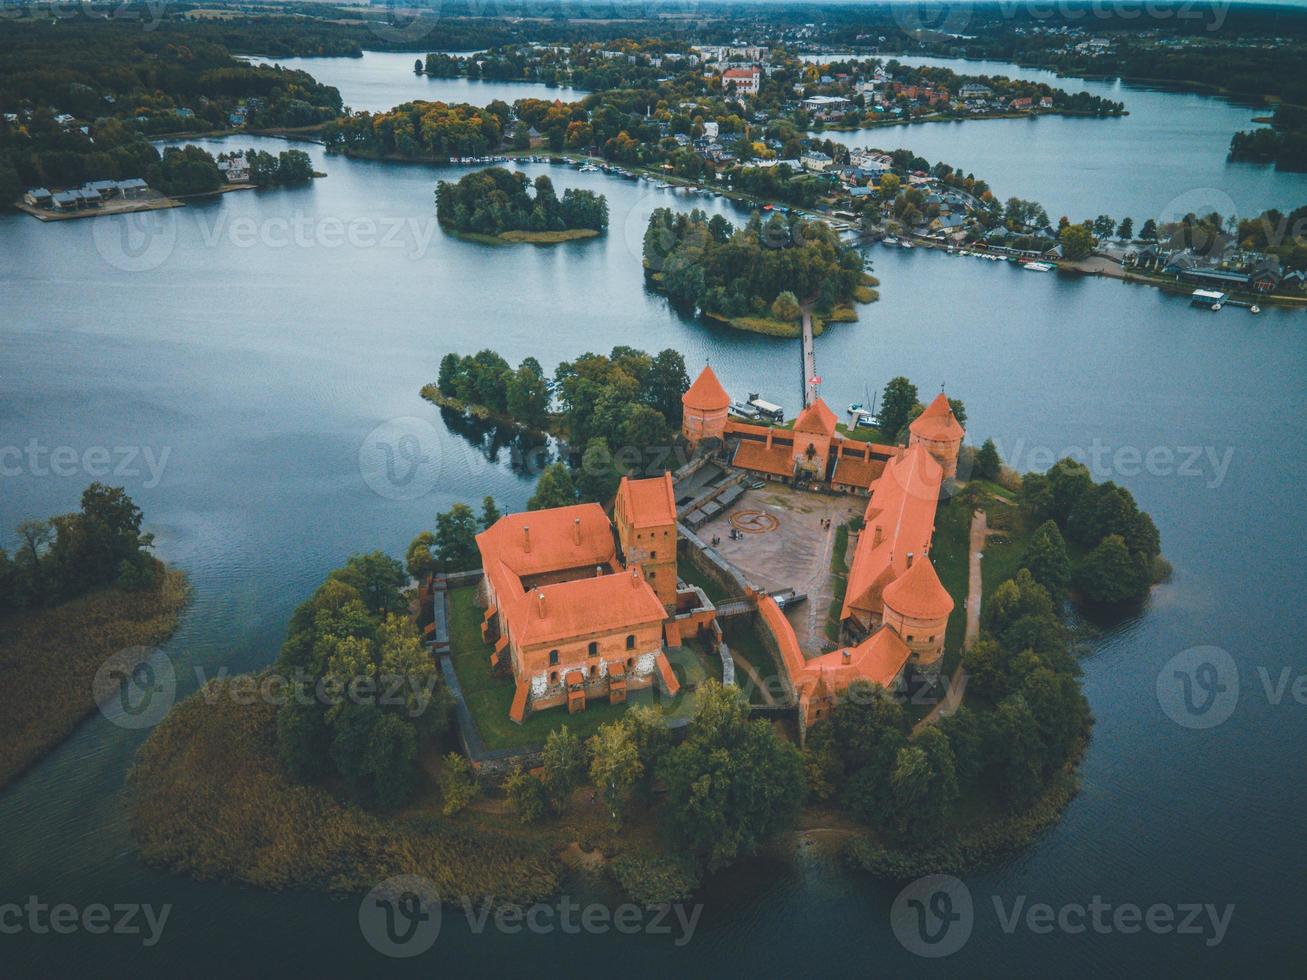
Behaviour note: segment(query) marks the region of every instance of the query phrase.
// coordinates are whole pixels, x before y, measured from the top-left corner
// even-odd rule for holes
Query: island
[[[463,176],[455,183],[439,181],[436,192],[437,217],[442,228],[480,239],[510,243],[550,244],[602,235],[608,228],[608,206],[604,195],[568,187],[559,200],[549,176],[540,175],[529,186],[525,174],[492,167]]]
[[[1066,614],[1143,601],[1165,569],[1156,528],[1123,488],[1097,483],[1072,459],[1023,477],[1004,466],[993,444],[965,446],[965,406],[941,392],[924,403],[906,377],[889,382],[874,429],[848,428],[816,397],[787,425],[744,418],[710,366],[656,395],[636,388],[649,411],[673,397],[681,458],[674,470],[615,454],[593,463],[594,440],[641,438],[610,423],[603,388],[654,377],[649,355],[621,348],[558,368],[575,440],[588,446],[550,466],[525,512],[456,504],[413,540],[405,564],[380,552],[352,556],[295,611],[276,664],[257,674],[212,681],[153,730],[130,776],[133,828],[146,860],[180,873],[259,885],[357,891],[393,874],[421,875],[443,896],[475,895],[518,904],[555,895],[567,873],[602,875],[642,904],[686,899],[709,874],[763,851],[818,840],[850,865],[889,878],[978,868],[1026,845],[1056,818],[1077,789],[1076,767],[1092,727]],[[442,385],[471,395],[513,377],[505,362],[483,355],[442,360]],[[677,375],[668,357],[657,376]]]

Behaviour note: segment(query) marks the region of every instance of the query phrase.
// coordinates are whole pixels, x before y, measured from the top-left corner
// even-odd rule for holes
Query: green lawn
[[[757,628],[751,620],[740,617],[724,621],[723,630],[725,641],[732,652],[738,651],[754,668],[763,681],[768,682],[780,676],[780,668],[758,634]],[[736,669],[736,685],[747,694],[751,704],[763,705],[768,703],[743,671]],[[774,682],[769,684],[774,695],[779,692]]]
[[[703,590],[708,599],[716,605],[729,598],[723,590],[688,560],[678,560],[677,571],[679,577],[689,584],[697,586]]]
[[[893,441],[878,429],[863,427],[851,427],[843,423],[837,423],[837,431],[844,437],[850,440],[873,443],[884,445],[891,445]]]
[[[827,616],[825,631],[828,639],[835,643],[839,642],[841,626],[840,614],[842,610],[847,586],[847,574],[846,557],[850,529],[847,523],[836,528],[836,536],[829,568],[832,573],[832,600]]]
[[[480,627],[483,611],[474,604],[475,587],[450,590],[449,601],[451,657],[467,704],[483,741],[490,750],[542,745],[549,732],[564,724],[574,733],[583,738],[593,735],[600,725],[620,718],[630,704],[647,704],[671,714],[681,714],[690,709],[694,696],[688,690],[669,700],[653,689],[629,692],[627,703],[614,705],[602,700],[590,701],[584,712],[572,716],[563,708],[551,709],[531,715],[519,726],[508,717],[516,687],[511,678],[492,675],[488,662],[492,649],[481,640]],[[706,657],[686,646],[668,652],[674,672],[684,688],[688,682],[696,685],[711,674]],[[721,670],[719,662],[715,676],[720,679]]]

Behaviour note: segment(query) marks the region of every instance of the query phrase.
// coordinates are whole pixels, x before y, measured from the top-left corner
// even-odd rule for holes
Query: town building
[[[759,90],[761,79],[761,70],[755,67],[747,68],[729,68],[722,72],[721,79],[722,88],[726,90],[733,88],[736,95],[755,95]]]

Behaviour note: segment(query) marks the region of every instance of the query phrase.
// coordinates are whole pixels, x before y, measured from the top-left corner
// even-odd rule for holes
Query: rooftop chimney
[[[906,557],[906,567],[912,567],[914,556],[914,552],[908,551]]]
[[[575,517],[573,525],[573,539],[575,544],[579,546],[581,542],[581,518]]]
[[[529,525],[523,525],[523,548],[525,553],[530,553],[531,548],[530,546]]]
[[[638,588],[642,578],[639,566],[637,565],[632,565],[630,571],[631,580],[633,588]]]
[[[883,527],[880,525],[876,525],[874,531],[874,537],[873,546],[879,547],[883,539]]]
[[[851,651],[847,648],[842,651],[842,660],[844,664],[851,664]]]
[[[538,608],[539,618],[544,619],[546,615],[545,600],[545,595],[542,590],[537,592]]]

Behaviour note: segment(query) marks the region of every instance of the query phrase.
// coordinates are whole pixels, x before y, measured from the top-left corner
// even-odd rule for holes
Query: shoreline
[[[166,567],[157,592],[134,592],[112,587],[72,599],[57,606],[14,613],[1,620],[0,665],[8,677],[5,692],[0,695],[3,738],[0,753],[0,789],[9,785],[59,747],[98,707],[95,677],[112,658],[123,671],[132,669],[176,631],[193,591],[183,571]]]

